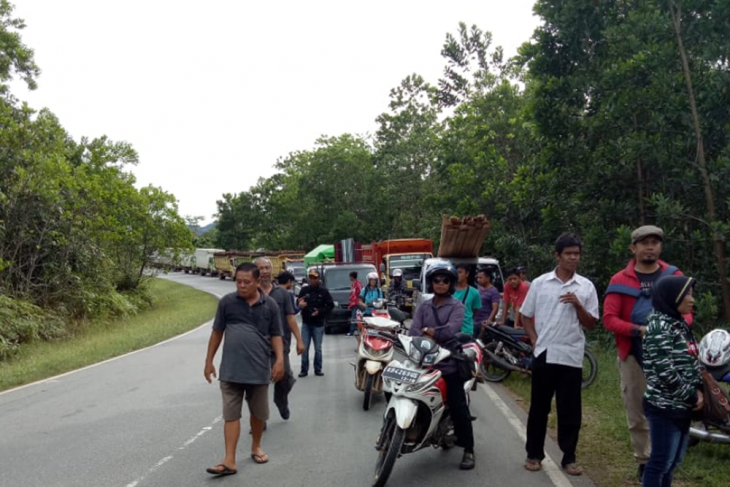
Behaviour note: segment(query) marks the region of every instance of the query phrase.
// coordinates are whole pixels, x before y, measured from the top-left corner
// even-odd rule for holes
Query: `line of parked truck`
[[[476,268],[487,269],[492,276],[494,285],[502,292],[503,288],[503,279],[499,262],[494,258],[476,256],[486,233],[485,229],[466,225],[468,219],[453,219],[443,222],[440,249],[455,254],[434,256],[434,248],[432,239],[391,239],[364,244],[350,239],[342,240],[332,244],[320,245],[306,253],[299,251],[246,251],[203,248],[182,255],[178,265],[171,267],[177,270],[195,274],[216,276],[221,279],[232,278],[235,268],[242,263],[254,261],[257,257],[266,256],[272,263],[272,272],[274,276],[284,270],[292,272],[297,280],[296,290],[308,284],[306,278],[309,269],[318,268],[321,278],[321,284],[329,290],[335,302],[335,307],[326,319],[325,331],[330,333],[335,329],[348,327],[351,312],[348,308],[350,285],[349,275],[353,271],[357,272],[359,280],[367,286],[367,275],[375,271],[380,277],[383,288],[387,287],[396,269],[402,270],[405,291],[404,302],[398,307],[405,315],[410,314],[422,303],[431,297],[423,287],[425,272],[432,265],[440,261],[447,260],[455,264],[464,263],[471,267],[470,284],[475,285]],[[463,251],[464,245],[472,250]]]

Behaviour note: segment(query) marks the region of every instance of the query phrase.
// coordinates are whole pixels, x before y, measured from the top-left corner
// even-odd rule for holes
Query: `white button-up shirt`
[[[585,343],[585,338],[576,309],[572,304],[561,303],[559,299],[561,295],[571,292],[575,294],[586,311],[597,320],[599,315],[597,294],[595,287],[591,281],[577,274],[565,283],[559,279],[554,270],[535,279],[532,283],[520,311],[524,316],[535,319],[535,327],[537,335],[537,341],[534,352],[535,358],[547,350],[546,363],[582,368]]]

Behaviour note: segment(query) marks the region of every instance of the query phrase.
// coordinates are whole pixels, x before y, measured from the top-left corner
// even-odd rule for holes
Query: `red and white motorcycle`
[[[380,299],[373,304],[372,316],[363,316],[358,310],[357,319],[360,325],[360,334],[357,352],[357,361],[353,364],[355,368],[355,385],[358,390],[364,392],[363,409],[367,411],[370,407],[373,393],[382,391],[383,383],[381,374],[383,370],[393,359],[394,354],[393,345],[393,336],[400,326],[399,322],[391,320],[387,308],[384,308],[384,300]]]
[[[384,390],[390,397],[384,416],[381,432],[376,445],[379,454],[376,465],[373,487],[381,487],[385,485],[397,458],[403,454],[412,453],[429,446],[446,449],[453,447],[456,439],[454,433],[453,422],[448,412],[446,401],[448,390],[440,370],[433,368],[434,365],[452,356],[451,352],[441,347],[429,338],[396,335],[407,358],[403,363],[393,360],[383,371]],[[472,378],[466,381],[463,386],[467,395],[475,383],[477,370],[482,358],[482,352],[476,343],[472,342],[468,335],[458,334],[459,344],[472,370]]]

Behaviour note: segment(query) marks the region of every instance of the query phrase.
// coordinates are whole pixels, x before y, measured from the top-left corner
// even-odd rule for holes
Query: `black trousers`
[[[296,381],[291,368],[289,359],[290,349],[290,342],[285,342],[283,347],[284,349],[284,377],[274,385],[274,402],[280,412],[288,408],[288,396],[292,389]]]
[[[473,451],[474,447],[474,442],[473,429],[464,388],[464,382],[459,378],[458,373],[453,373],[443,376],[447,386],[447,404],[449,408],[449,413],[454,424],[454,428],[457,439],[457,444],[468,451]]]
[[[546,363],[546,351],[535,359],[532,375],[531,394],[531,404],[528,419],[526,449],[528,459],[543,460],[545,456],[544,446],[548,420],[553,395],[556,399],[558,426],[558,444],[563,453],[561,465],[565,466],[576,461],[576,451],[582,419],[581,392],[582,372],[581,368]]]

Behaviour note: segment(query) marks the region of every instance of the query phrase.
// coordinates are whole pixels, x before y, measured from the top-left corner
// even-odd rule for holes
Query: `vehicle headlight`
[[[414,343],[411,343],[409,353],[409,357],[415,361],[420,363],[422,356],[422,354],[420,350],[416,347]]]
[[[339,308],[339,302],[335,301],[334,300],[334,304],[333,302],[335,308]]]
[[[424,356],[423,360],[423,364],[426,365],[433,365],[437,357],[438,353],[429,353]]]

